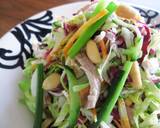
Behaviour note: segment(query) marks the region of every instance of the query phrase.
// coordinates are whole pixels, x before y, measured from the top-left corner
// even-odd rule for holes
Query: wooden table
[[[54,7],[60,5],[68,3],[80,1],[85,1],[83,0],[0,0],[0,38],[3,35],[10,29],[20,22],[29,17],[43,10]]]

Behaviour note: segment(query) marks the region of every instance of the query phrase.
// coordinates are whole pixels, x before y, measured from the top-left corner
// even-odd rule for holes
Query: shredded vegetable
[[[65,47],[63,51],[64,51],[65,56],[67,56],[67,53],[68,51],[72,46],[75,40],[89,27],[104,16],[105,14],[106,16],[107,12],[106,10],[102,10],[102,11],[97,14],[97,15],[90,19],[79,28],[77,32],[76,30],[76,32],[70,39]]]
[[[35,119],[33,126],[35,128],[93,128],[160,128],[160,44],[160,37],[159,30],[152,28],[147,24],[142,21],[143,17],[134,9],[128,5],[124,5],[114,1],[99,0],[92,2],[73,14],[73,18],[60,17],[53,20],[51,32],[46,35],[42,40],[42,42],[32,44],[33,54],[25,63],[23,73],[23,78],[19,83],[19,88],[22,93],[20,101],[23,104],[31,111]]]

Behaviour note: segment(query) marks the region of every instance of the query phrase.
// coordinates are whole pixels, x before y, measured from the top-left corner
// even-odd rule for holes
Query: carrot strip
[[[79,92],[81,100],[82,107],[83,105],[84,107],[87,101],[87,98],[86,98],[89,94],[90,87],[88,87],[84,89]]]
[[[51,62],[51,61],[54,57],[55,51],[52,50],[50,53],[50,55],[49,53],[46,59],[48,63]]]
[[[97,119],[97,112],[95,108],[94,108],[92,109],[91,110],[91,111],[93,115],[94,120],[96,123]]]
[[[63,45],[64,47],[65,44],[71,37],[75,31],[72,32],[65,37],[60,43],[59,47],[55,49],[54,47],[51,52],[48,54],[47,59],[46,59],[48,63],[51,62],[52,59],[54,59],[56,53],[59,52],[60,52],[60,51]]]
[[[93,24],[100,19],[105,15],[109,12],[108,11],[104,9],[105,10],[103,10],[100,12],[95,16],[90,19],[79,28],[76,32],[70,39],[66,45],[63,50],[65,56],[67,56],[68,51],[72,46],[74,42],[80,35],[84,30]]]
[[[107,55],[107,49],[103,40],[101,40],[99,44],[102,52],[102,56],[104,60],[105,59]]]

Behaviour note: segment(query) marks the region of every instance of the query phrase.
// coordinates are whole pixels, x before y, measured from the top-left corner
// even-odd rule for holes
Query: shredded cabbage
[[[50,34],[47,34],[45,38],[43,39],[43,43],[47,44],[48,46],[48,48],[53,48],[55,44],[55,42],[53,38],[53,34],[52,33],[48,33]]]
[[[55,43],[54,42],[54,47],[52,48],[57,49],[58,48],[61,43],[61,42],[65,37],[65,35],[66,37],[65,32],[63,28],[58,28],[57,30],[53,31],[52,32],[53,36],[53,40]]]
[[[160,35],[159,31],[155,31],[155,33],[154,31],[151,37],[151,41],[148,47],[147,51],[149,52],[150,49],[155,49],[156,50],[160,49]]]
[[[28,59],[25,64],[25,69],[23,70],[24,78],[20,81],[19,86],[20,89],[23,94],[24,95],[20,98],[20,102],[24,104],[34,115],[35,112],[35,98],[36,97],[32,96],[30,88],[31,88],[31,80],[32,74],[34,70],[31,63],[32,63],[33,60],[36,60],[32,58],[33,59]]]
[[[155,84],[147,80],[143,79],[143,89],[136,92],[132,92],[127,94],[128,93],[123,94],[126,96],[130,99],[131,99],[134,104],[133,113],[134,124],[136,128],[150,128],[155,126],[159,126],[160,124],[159,120],[158,115],[160,111],[160,89],[157,88]],[[143,73],[143,78],[145,78],[144,74]]]
[[[61,109],[57,119],[56,120],[53,125],[54,126],[56,127],[61,125],[64,120],[65,120],[67,115],[68,115],[69,111],[69,104],[66,102],[65,102]]]
[[[53,97],[53,103],[48,106],[48,108],[51,113],[54,120],[56,120],[58,118],[59,114],[60,111],[64,104],[66,100],[67,99],[63,96],[59,96],[61,97]]]
[[[84,13],[81,12],[81,13],[77,15],[72,17],[72,19],[68,20],[67,23],[74,25],[80,26],[81,25],[85,22],[86,22],[87,19],[86,18],[84,14]]]
[[[121,34],[124,38],[127,48],[129,48],[133,45],[134,39],[134,35],[130,30],[125,27],[122,27]]]
[[[117,28],[119,26],[117,25],[112,21],[108,20],[107,19],[104,25],[103,24],[102,30],[106,31],[110,29]]]

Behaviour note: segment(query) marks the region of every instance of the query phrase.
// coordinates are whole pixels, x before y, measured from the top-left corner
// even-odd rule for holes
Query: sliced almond
[[[98,48],[96,44],[93,40],[90,40],[87,44],[86,48],[86,52],[89,59],[95,64],[99,64],[101,62],[101,58]]]
[[[141,89],[142,87],[142,82],[141,78],[140,69],[139,65],[137,61],[135,61],[132,66],[130,73],[130,78],[131,76],[132,81],[131,85],[136,89]]]
[[[53,73],[50,75],[44,80],[43,85],[43,89],[48,90],[46,91],[50,90],[53,90],[58,87],[58,86],[60,83],[60,75],[57,73]]]
[[[117,9],[116,12],[116,14],[120,17],[124,18],[129,19],[141,20],[141,16],[140,16],[139,12],[130,6],[124,4],[120,4]]]

